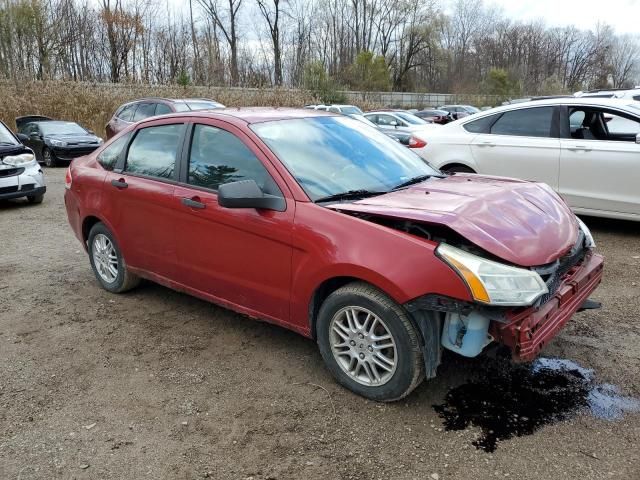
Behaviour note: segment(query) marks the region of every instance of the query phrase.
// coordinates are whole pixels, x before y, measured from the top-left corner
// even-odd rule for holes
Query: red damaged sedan
[[[348,117],[310,110],[241,109],[176,114],[147,119],[126,129],[94,153],[73,162],[67,173],[65,202],[70,225],[87,250],[94,274],[102,287],[117,294],[133,288],[143,278],[293,330],[316,341],[328,369],[339,383],[362,396],[386,402],[407,396],[424,378],[435,377],[443,348],[474,357],[493,341],[509,346],[515,360],[531,360],[585,302],[601,280],[604,266],[588,229],[547,185],[502,178],[460,174],[443,175],[403,146],[374,129]]]

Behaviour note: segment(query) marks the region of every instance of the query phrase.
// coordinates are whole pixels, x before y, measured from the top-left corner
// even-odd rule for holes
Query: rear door
[[[483,124],[483,130],[471,141],[471,150],[479,173],[517,178],[542,182],[546,183],[557,190],[559,174],[560,144],[558,129],[559,121],[559,109],[553,106],[540,106],[507,111],[501,114],[496,114],[492,124]],[[464,128],[474,123],[470,121]],[[482,122],[486,117],[477,121]]]
[[[133,122],[137,122],[153,116],[156,114],[156,103],[151,102],[139,103],[133,118]]]
[[[105,180],[106,204],[109,210],[109,220],[115,232],[126,260],[133,268],[139,268],[166,278],[173,278],[176,269],[175,232],[177,216],[173,201],[173,195],[177,178],[177,158],[181,151],[186,125],[172,118],[172,123],[150,123],[132,133],[132,139],[114,170],[108,173]]]
[[[567,127],[561,141],[562,146],[560,168],[560,193],[572,207],[591,210],[640,215],[640,188],[638,184],[640,177],[640,144],[636,143],[636,136],[640,131],[640,118],[636,118],[624,112],[598,107],[568,107],[564,121]]]
[[[181,213],[176,224],[180,282],[217,300],[253,314],[279,321],[288,321],[291,274],[292,246],[292,233],[295,204],[285,184],[265,155],[240,129],[225,122],[209,120],[194,125],[189,136],[189,148],[184,151],[181,184],[175,188],[174,205]],[[285,197],[287,206],[283,212],[242,208],[235,209],[223,208],[218,204],[217,191],[220,184],[252,178],[267,193]]]

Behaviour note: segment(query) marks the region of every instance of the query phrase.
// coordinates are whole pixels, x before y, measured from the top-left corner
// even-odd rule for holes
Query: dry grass
[[[212,98],[228,106],[281,106],[298,107],[315,102],[310,93],[298,90],[278,89],[240,89],[208,87],[153,86],[145,85],[99,84],[64,82],[32,82],[19,84],[0,81],[0,98],[4,99],[0,106],[0,117],[10,128],[15,126],[14,119],[20,115],[39,114],[77,122],[84,126],[93,130],[99,135],[103,135],[105,125],[118,106],[133,99],[152,96],[173,98],[192,97]]]

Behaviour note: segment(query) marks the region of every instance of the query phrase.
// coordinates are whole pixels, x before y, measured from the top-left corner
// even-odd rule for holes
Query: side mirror
[[[640,134],[639,132],[636,136],[635,142],[637,143],[635,144],[640,144]]]
[[[93,130],[89,129],[87,129],[87,132],[92,135],[95,135],[95,132]]]
[[[25,134],[21,133],[17,133],[17,137],[20,141],[24,143],[24,142],[29,140],[29,137]]]
[[[254,180],[242,180],[221,185],[218,190],[218,202],[220,206],[227,208],[249,208],[282,211],[286,210],[286,203],[283,197],[267,194],[266,195]]]

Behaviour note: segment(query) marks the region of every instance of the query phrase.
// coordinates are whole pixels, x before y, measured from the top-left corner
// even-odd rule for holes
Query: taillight
[[[69,166],[66,172],[65,181],[65,187],[66,189],[70,189],[72,184],[72,177],[71,170],[71,166]]]
[[[427,144],[426,142],[418,138],[412,136],[409,140],[408,148],[421,148],[426,146]]]

